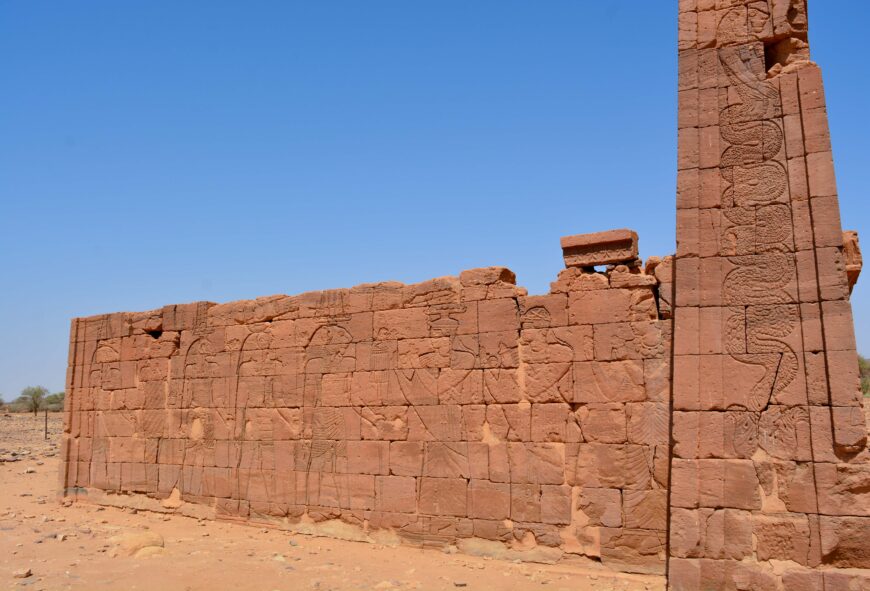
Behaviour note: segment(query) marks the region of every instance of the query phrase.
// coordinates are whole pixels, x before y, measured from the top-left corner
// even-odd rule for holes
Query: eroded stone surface
[[[591,267],[603,265],[636,261],[638,254],[638,236],[634,231],[623,229],[595,233],[569,236],[561,238],[561,244],[566,267]]]
[[[849,293],[861,267],[856,235],[841,232],[821,72],[808,58],[806,1],[798,0],[706,2],[680,1],[679,149],[675,281],[673,436],[669,583],[672,589],[819,589],[862,584],[866,576],[838,575],[833,567],[864,569],[870,549],[867,539],[866,450],[867,431],[862,412]],[[776,564],[797,564],[803,568],[783,571]]]
[[[512,559],[552,562],[580,557],[629,572],[667,573],[672,589],[850,589],[865,584],[870,565],[867,430],[862,410],[849,294],[861,268],[857,237],[841,231],[821,75],[808,55],[806,6],[802,0],[680,0],[679,134],[676,256],[639,261],[635,232],[620,230],[562,238],[564,268],[547,294],[529,296],[505,267],[475,269],[413,285],[391,282],[221,304],[201,302],[73,320],[71,333],[61,480],[62,495],[112,505],[262,523],[361,541],[400,541],[422,547],[450,547]]]
[[[515,284],[514,274],[505,268],[476,269],[414,285],[389,283],[223,304],[200,302],[136,314],[114,314],[74,320],[72,329],[63,487],[66,495],[165,512],[199,508],[219,518],[288,525],[295,530],[369,541],[388,535],[416,546],[501,547],[494,555],[548,561],[580,556],[623,571],[663,573],[667,506],[667,433],[670,324],[657,313],[659,279],[635,265],[610,267],[604,272],[574,268],[570,279],[547,295],[530,296]]]

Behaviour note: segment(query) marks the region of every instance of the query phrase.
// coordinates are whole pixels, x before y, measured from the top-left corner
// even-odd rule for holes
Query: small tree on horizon
[[[20,404],[30,411],[36,416],[42,407],[48,392],[47,388],[40,386],[31,386],[23,389],[19,397],[16,402]]]
[[[44,407],[51,411],[62,411],[64,406],[64,402],[65,392],[61,391],[56,393],[51,394],[45,397],[44,403]]]

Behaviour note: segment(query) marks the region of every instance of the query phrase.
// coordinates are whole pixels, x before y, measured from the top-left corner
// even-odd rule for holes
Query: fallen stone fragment
[[[162,556],[167,553],[164,547],[153,546],[149,546],[142,549],[135,554],[135,558],[146,558],[154,556]]]
[[[140,531],[121,534],[110,538],[109,542],[115,546],[114,556],[121,555],[125,556],[142,557],[146,555],[152,555],[157,552],[153,550],[147,550],[150,548],[160,548],[163,552],[164,542],[163,537],[158,533],[151,531]]]
[[[24,569],[18,570],[13,572],[13,578],[27,578],[33,575],[31,568],[26,568],[28,569]]]

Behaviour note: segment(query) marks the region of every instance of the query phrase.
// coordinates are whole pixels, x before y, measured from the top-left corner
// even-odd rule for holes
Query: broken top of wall
[[[657,279],[638,265],[610,264],[604,272],[578,267],[564,269],[548,294],[529,296],[506,267],[474,269],[412,285],[388,282],[343,289],[219,304],[203,302],[75,320],[72,327],[68,419],[62,490],[77,499],[269,524],[310,533],[349,532],[360,540],[389,540],[423,546],[449,546],[521,560],[588,560],[628,572],[664,573],[670,322],[660,319]]]

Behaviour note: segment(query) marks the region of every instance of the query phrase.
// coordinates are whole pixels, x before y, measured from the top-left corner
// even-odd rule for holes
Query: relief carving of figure
[[[798,370],[797,355],[784,340],[792,333],[797,323],[797,314],[787,289],[796,277],[792,243],[791,208],[787,201],[787,173],[783,165],[775,160],[783,145],[783,133],[778,122],[770,120],[782,113],[777,89],[752,70],[751,61],[758,58],[753,47],[726,47],[718,51],[722,68],[741,100],[720,111],[720,135],[726,145],[721,158],[721,175],[726,187],[722,196],[722,214],[730,224],[722,226],[722,254],[734,267],[725,276],[722,289],[723,301],[734,310],[726,322],[726,349],[732,358],[742,363],[764,367],[765,373],[738,406],[753,411],[765,410],[772,396],[782,391],[794,380]],[[738,8],[738,12],[754,9],[751,5]]]

